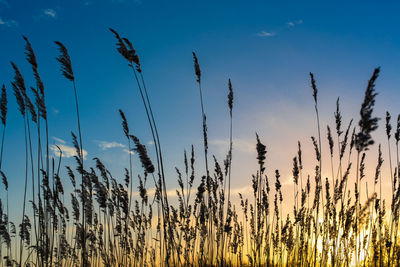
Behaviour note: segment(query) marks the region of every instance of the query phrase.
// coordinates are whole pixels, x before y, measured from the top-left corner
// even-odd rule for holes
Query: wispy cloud
[[[67,142],[63,140],[63,139],[55,137],[51,137],[58,143],[60,144],[64,144]]]
[[[58,115],[59,114],[59,110],[53,107],[52,110],[52,111],[54,115]]]
[[[253,140],[243,139],[233,139],[233,150],[243,152],[243,153],[254,154],[256,150],[255,148],[256,146],[254,141]],[[229,148],[229,140],[217,139],[213,139],[215,140],[210,140],[210,144],[217,146],[221,149],[223,149],[223,152],[227,152]]]
[[[60,144],[56,144],[58,145],[51,145],[50,148],[53,152],[55,156],[59,157],[60,156],[60,152],[57,146],[61,149],[62,155],[62,157],[66,158],[70,158],[77,155],[75,148],[71,146]],[[85,160],[88,154],[86,150],[83,150],[83,156]]]
[[[257,33],[256,35],[259,37],[265,38],[266,37],[271,37],[275,36],[285,30],[293,28],[297,25],[303,24],[303,20],[300,19],[300,20],[289,21],[285,24],[281,26],[273,31],[269,31],[263,30]]]
[[[114,148],[122,148],[122,151],[129,154],[133,155],[135,154],[133,150],[129,150],[126,145],[113,141],[112,142],[104,141],[95,141],[97,142],[100,149],[102,150],[106,150]]]
[[[124,148],[126,146],[120,143],[116,142],[99,141],[99,146],[102,150],[106,150],[108,149],[120,147],[120,148]]]
[[[0,26],[3,25],[3,26],[12,27],[18,26],[18,23],[14,20],[8,20],[2,19],[0,16]]]
[[[57,14],[55,10],[53,9],[44,9],[43,12],[44,15],[52,18],[56,18],[57,16]]]
[[[295,21],[290,21],[286,23],[287,27],[291,28],[296,26],[297,25],[303,24],[303,20],[297,20]]]
[[[59,157],[60,155],[60,149],[62,157],[66,158],[70,158],[77,155],[75,148],[72,146],[67,145],[66,143],[67,142],[62,139],[55,137],[53,137],[57,144],[54,144],[50,146],[50,148],[53,152],[55,156]],[[85,160],[87,155],[88,154],[86,150],[83,150],[83,156]]]
[[[293,27],[296,25],[294,23],[290,21],[291,22],[287,22],[287,24],[289,27]]]
[[[134,155],[134,152],[132,150],[124,149],[123,150],[123,151],[129,154]]]
[[[262,37],[271,37],[275,36],[275,33],[273,32],[261,31],[257,33],[257,36]]]

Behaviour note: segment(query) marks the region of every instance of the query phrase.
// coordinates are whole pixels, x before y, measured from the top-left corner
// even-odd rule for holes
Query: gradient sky
[[[147,0],[61,1],[36,1],[0,0],[0,83],[6,84],[10,100],[4,162],[4,170],[9,177],[11,201],[21,201],[24,169],[23,123],[17,109],[10,85],[14,74],[9,62],[13,61],[19,66],[29,85],[33,84],[31,69],[25,60],[23,34],[29,38],[38,58],[39,71],[45,84],[46,98],[49,116],[51,143],[63,145],[65,156],[71,143],[70,131],[77,132],[72,85],[61,75],[55,58],[58,54],[54,40],[62,41],[69,50],[77,83],[80,104],[84,143],[88,162],[96,156],[101,158],[114,174],[121,174],[128,161],[118,108],[125,111],[133,133],[147,144],[151,139],[142,103],[127,64],[115,49],[115,39],[108,30],[110,26],[132,41],[140,57],[145,78],[147,82],[165,153],[168,177],[167,185],[170,190],[177,187],[174,166],[183,166],[183,150],[194,144],[197,156],[197,173],[201,174],[203,170],[201,113],[191,51],[196,51],[200,62],[211,150],[221,162],[228,149],[229,121],[226,95],[228,78],[232,79],[235,94],[234,107],[234,138],[233,189],[249,190],[252,173],[256,172],[255,131],[267,146],[267,173],[272,176],[276,168],[280,169],[287,199],[292,199],[291,165],[297,149],[297,139],[303,143],[306,171],[312,175],[315,162],[310,136],[317,135],[312,95],[308,73],[314,72],[319,90],[323,137],[326,137],[326,123],[333,127],[336,98],[340,95],[345,126],[352,117],[358,122],[358,114],[367,82],[375,67],[381,66],[381,74],[376,87],[378,93],[375,114],[383,119],[386,109],[396,118],[399,112],[400,56],[399,4],[394,1],[151,1]],[[383,143],[384,156],[387,157],[387,144],[383,138],[384,128],[380,127],[374,135],[377,141]],[[376,164],[376,145],[367,159],[372,174]],[[390,190],[389,180],[386,176],[384,190]],[[70,158],[65,157],[62,163],[73,164]],[[136,174],[142,172],[137,163]],[[388,165],[386,160],[383,167],[387,171]]]

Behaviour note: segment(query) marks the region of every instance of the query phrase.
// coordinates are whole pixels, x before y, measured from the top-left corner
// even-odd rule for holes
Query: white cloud
[[[147,144],[150,145],[154,145],[154,142],[152,141],[148,141]]]
[[[257,32],[257,36],[262,37],[271,37],[275,36],[275,33],[274,32],[270,32],[262,31],[258,33]]]
[[[52,110],[54,115],[58,115],[59,114],[59,110],[53,107]]]
[[[297,26],[295,25],[299,25],[303,23],[303,20],[298,20],[294,21],[290,21],[286,23],[287,27],[291,28]]]
[[[123,149],[123,151],[129,154],[134,155],[134,153],[131,149],[131,151],[127,149]]]
[[[64,144],[66,143],[63,139],[55,137],[52,137],[57,143]]]
[[[290,21],[291,22],[287,22],[287,25],[290,27],[294,27],[295,25],[295,23],[294,23]]]
[[[0,19],[0,25],[3,25],[9,27],[13,27],[18,25],[18,23],[14,20],[5,20],[1,18]]]
[[[99,146],[102,150],[106,150],[111,148],[115,148],[119,147],[123,148],[126,146],[120,143],[115,142],[99,141]]]
[[[50,17],[55,18],[57,15],[56,11],[52,9],[45,9],[44,11],[43,9],[43,14]]]
[[[303,24],[303,20],[298,20],[285,22],[287,23],[278,28],[273,31],[267,31],[263,30],[257,33],[256,35],[259,37],[272,37],[277,35],[286,30],[296,27],[296,25],[298,25]]]
[[[59,157],[60,155],[60,149],[62,153],[62,157],[66,158],[70,158],[77,155],[76,150],[74,147],[66,145],[64,140],[54,137],[52,138],[58,142],[58,144],[51,145],[50,148],[53,152],[55,156]],[[87,155],[88,154],[86,150],[83,150],[83,156],[85,160]]]

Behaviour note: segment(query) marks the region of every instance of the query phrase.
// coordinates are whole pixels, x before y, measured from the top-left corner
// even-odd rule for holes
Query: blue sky
[[[357,120],[360,106],[367,81],[375,67],[381,66],[381,76],[378,80],[376,114],[382,118],[388,109],[396,117],[399,112],[400,57],[399,4],[392,1],[161,1],[136,0],[72,1],[36,1],[0,0],[0,83],[6,84],[10,100],[4,162],[4,169],[10,178],[10,191],[14,200],[19,200],[25,164],[19,160],[24,155],[23,136],[23,124],[9,85],[13,75],[9,62],[14,61],[20,68],[28,84],[33,85],[32,73],[24,57],[24,44],[21,34],[29,38],[38,58],[39,70],[45,85],[50,128],[51,143],[64,145],[66,155],[71,142],[70,132],[76,130],[72,85],[62,77],[55,58],[58,54],[54,40],[62,41],[69,50],[76,78],[82,117],[84,146],[88,153],[87,160],[97,156],[103,159],[110,169],[119,175],[128,164],[124,137],[120,124],[119,107],[126,112],[132,130],[145,144],[151,140],[143,108],[132,76],[126,63],[116,51],[114,38],[107,28],[111,27],[132,41],[140,57],[158,124],[166,157],[169,189],[177,186],[174,166],[182,166],[183,150],[195,144],[199,174],[202,170],[201,139],[201,114],[191,52],[196,51],[202,68],[205,104],[209,126],[210,149],[221,161],[228,148],[228,135],[227,80],[231,78],[235,93],[234,114],[234,149],[233,186],[240,189],[250,185],[250,176],[255,170],[255,131],[259,133],[268,150],[268,164],[272,173],[275,168],[280,168],[286,183],[290,187],[291,162],[296,150],[297,139],[303,142],[310,172],[314,165],[310,135],[316,135],[314,112],[308,73],[314,72],[320,92],[321,118],[332,125],[336,97],[341,96],[345,124],[353,117]],[[384,132],[382,126],[377,132],[376,137],[379,142]],[[72,164],[71,158],[64,158],[63,163]],[[371,162],[375,163],[375,156],[371,157]],[[138,174],[140,166],[136,164]]]

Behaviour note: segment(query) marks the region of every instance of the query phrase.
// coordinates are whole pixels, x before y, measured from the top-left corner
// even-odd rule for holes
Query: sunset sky
[[[267,173],[273,178],[274,169],[280,169],[284,186],[284,198],[292,199],[291,164],[297,150],[297,140],[301,141],[304,149],[305,174],[309,173],[313,177],[315,162],[310,136],[317,136],[314,108],[308,73],[313,71],[318,85],[322,126],[323,150],[327,151],[326,130],[327,122],[333,129],[336,98],[340,97],[345,128],[352,117],[357,122],[365,88],[374,68],[380,66],[382,71],[375,88],[379,93],[374,114],[381,118],[380,127],[373,135],[377,142],[381,142],[385,159],[383,170],[387,175],[388,157],[383,124],[386,110],[391,112],[393,125],[399,112],[400,88],[400,40],[399,19],[400,5],[390,1],[257,1],[158,1],[140,0],[36,1],[0,0],[0,84],[6,84],[9,100],[9,108],[3,169],[9,178],[11,203],[21,201],[25,161],[24,135],[23,124],[10,85],[14,75],[9,61],[13,61],[19,66],[29,86],[34,85],[31,69],[25,59],[23,35],[29,38],[38,59],[40,73],[44,82],[49,119],[51,143],[61,145],[64,150],[63,164],[74,164],[70,157],[71,131],[76,132],[76,119],[72,85],[61,75],[56,58],[58,51],[53,41],[62,41],[69,50],[76,79],[80,105],[84,147],[88,154],[86,160],[92,164],[92,158],[99,157],[117,177],[129,163],[118,109],[124,109],[132,132],[148,145],[148,150],[153,154],[150,132],[136,86],[126,61],[116,52],[115,40],[108,28],[114,28],[123,36],[131,40],[140,58],[159,128],[168,174],[167,187],[172,190],[177,187],[174,166],[183,167],[183,150],[195,146],[198,177],[204,173],[202,147],[202,125],[198,89],[193,68],[192,50],[197,53],[202,73],[203,93],[208,124],[210,150],[222,162],[228,149],[229,117],[227,102],[228,78],[232,80],[235,95],[234,110],[233,192],[250,190],[251,174],[256,172],[255,132],[257,132],[268,150],[266,163]],[[377,146],[373,146],[367,160],[369,170],[367,180],[372,182],[377,159]],[[384,190],[390,193],[390,179],[386,175]],[[331,175],[327,157],[323,176]],[[142,172],[135,156],[135,176]],[[0,195],[5,192],[0,186]]]

